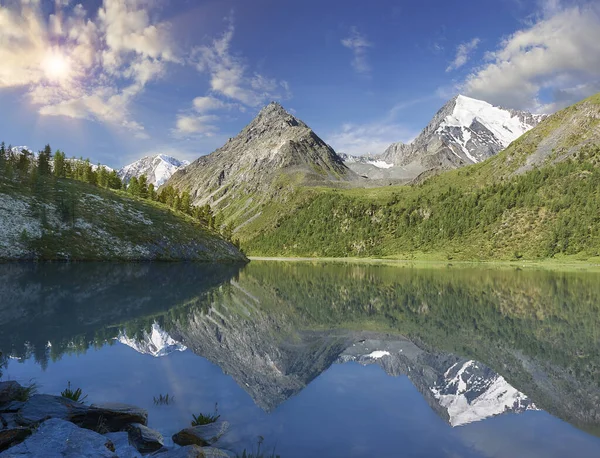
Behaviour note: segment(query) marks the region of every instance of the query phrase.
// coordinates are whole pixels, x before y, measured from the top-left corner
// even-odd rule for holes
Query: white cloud
[[[356,27],[352,27],[351,30],[350,36],[341,40],[341,44],[352,51],[353,55],[352,65],[356,72],[360,74],[368,74],[372,71],[367,59],[367,52],[369,47],[373,45],[367,40],[365,36],[360,33]]]
[[[487,54],[488,63],[470,74],[461,88],[467,95],[483,99],[495,104],[516,108],[538,110],[554,110],[565,106],[598,90],[600,79],[600,9],[597,3],[564,8],[559,1],[553,1],[549,8],[547,4],[541,16],[525,29],[518,31],[503,41],[496,51]],[[541,91],[553,94],[553,101],[541,101]]]
[[[465,65],[469,59],[471,54],[475,51],[478,46],[480,42],[480,38],[473,38],[471,41],[460,44],[457,48],[456,56],[454,60],[446,69],[446,73],[457,69]]]
[[[230,18],[227,28],[221,36],[213,40],[211,44],[195,48],[192,54],[192,59],[201,73],[208,73],[210,77],[210,88],[213,93],[243,104],[247,106],[254,107],[271,100],[288,98],[291,96],[287,82],[268,78],[258,73],[248,76],[247,68],[242,58],[233,55],[230,48],[235,29],[232,21]]]
[[[215,134],[218,129],[213,123],[219,119],[218,116],[212,115],[205,115],[204,116],[179,114],[177,118],[176,125],[173,133],[177,136],[188,136],[201,134],[204,136],[211,136]]]
[[[203,137],[215,135],[218,131],[217,126],[213,123],[220,118],[214,115],[206,115],[205,113],[235,108],[243,112],[248,107],[255,107],[272,100],[291,98],[291,92],[286,81],[270,78],[257,72],[250,75],[243,59],[231,53],[231,43],[235,30],[232,18],[228,18],[228,24],[224,33],[211,41],[210,45],[199,46],[193,50],[191,59],[199,72],[210,74],[210,89],[208,95],[197,97],[193,100],[191,109],[178,114],[172,134],[176,137]]]
[[[214,97],[205,96],[203,97],[196,97],[193,102],[194,109],[201,113],[223,108],[226,104],[222,101]]]
[[[36,105],[41,115],[64,116],[89,119],[117,125],[135,132],[136,136],[146,137],[143,126],[131,118],[130,107],[132,102],[149,81],[155,80],[164,74],[167,63],[179,61],[173,49],[168,23],[153,23],[149,15],[154,3],[149,0],[133,0],[126,2],[118,0],[104,0],[96,15],[92,18],[80,3],[67,12],[59,10],[69,4],[68,0],[60,0],[55,3],[57,11],[44,20],[40,1],[22,1],[0,5],[0,87],[19,87],[24,90],[32,104]]]
[[[338,152],[354,155],[363,155],[368,153],[377,154],[381,153],[393,143],[400,141],[409,142],[415,137],[416,133],[402,124],[394,123],[376,123],[358,124],[349,123],[343,125],[340,129],[332,133],[326,137],[326,141]]]

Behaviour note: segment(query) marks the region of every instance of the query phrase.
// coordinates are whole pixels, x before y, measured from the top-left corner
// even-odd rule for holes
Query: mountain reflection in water
[[[456,428],[503,414],[543,410],[594,436],[600,431],[599,345],[600,279],[599,274],[456,268],[417,268],[377,265],[253,262],[246,266],[167,264],[1,265],[0,275],[0,348],[7,376],[15,365],[10,359],[35,360],[44,368],[71,354],[85,354],[108,343],[120,342],[140,353],[162,359],[188,350],[216,365],[239,385],[265,413],[274,413],[323,374],[341,365],[379,366],[392,377],[406,376],[430,408],[447,424]],[[377,451],[385,457],[388,450]]]

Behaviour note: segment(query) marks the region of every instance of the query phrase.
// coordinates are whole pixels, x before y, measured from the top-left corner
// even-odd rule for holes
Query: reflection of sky
[[[66,355],[59,361],[50,364],[45,372],[31,360],[21,363],[11,360],[3,379],[13,379],[24,383],[33,378],[38,384],[41,393],[59,394],[69,379],[74,387],[80,387],[89,395],[87,402],[115,401],[133,404],[149,409],[150,424],[168,437],[188,424],[193,414],[212,412],[216,401],[222,417],[233,424],[227,441],[237,444],[236,448],[251,447],[259,435],[265,436],[265,446],[276,446],[276,452],[284,458],[307,457],[492,457],[600,457],[600,439],[586,434],[544,412],[505,415],[457,428],[451,428],[437,416],[406,377],[390,377],[378,365],[364,366],[354,363],[335,365],[322,374],[300,393],[282,404],[271,414],[264,413],[237,384],[217,366],[189,351],[173,353],[160,359],[140,354],[119,343],[95,351],[91,349],[84,355]],[[153,406],[153,396],[167,393],[175,397],[175,404],[167,406]]]

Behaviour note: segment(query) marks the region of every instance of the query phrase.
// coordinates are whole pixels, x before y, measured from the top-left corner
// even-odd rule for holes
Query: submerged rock
[[[46,457],[83,458],[112,458],[116,457],[113,444],[109,439],[95,432],[80,428],[70,422],[57,418],[52,418],[42,423],[33,435],[20,444],[0,453],[0,458],[35,458]]]
[[[122,430],[131,424],[137,423],[146,426],[148,422],[148,414],[146,410],[132,405],[117,403],[104,403],[102,404],[94,404],[87,408],[84,415],[73,417],[72,421],[82,427],[103,433],[110,432],[117,432]]]
[[[214,444],[229,430],[229,423],[226,421],[219,421],[211,424],[192,427],[181,430],[172,437],[174,443],[183,446],[192,445],[209,446]]]
[[[196,445],[192,445],[174,449],[169,449],[165,448],[154,453],[149,456],[160,458],[205,458],[206,456],[202,448]]]
[[[236,458],[237,454],[225,450],[213,447],[202,447],[202,450],[206,458]]]
[[[164,446],[164,440],[162,435],[158,432],[139,423],[135,423],[130,425],[126,428],[129,438],[130,443],[133,444],[138,451],[143,454],[151,453],[160,449]]]
[[[141,458],[142,456],[140,452],[130,443],[129,434],[126,432],[114,432],[103,435],[113,443],[115,450],[116,455],[120,458]]]

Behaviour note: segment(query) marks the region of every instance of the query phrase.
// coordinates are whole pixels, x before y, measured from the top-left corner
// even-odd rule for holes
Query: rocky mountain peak
[[[306,183],[320,184],[336,181],[355,179],[356,175],[347,168],[335,151],[320,138],[303,122],[288,112],[277,102],[271,102],[259,112],[253,120],[237,135],[211,154],[200,157],[184,170],[174,174],[169,183],[179,189],[190,189],[195,204],[225,207],[232,202],[246,201],[248,211],[238,218],[246,220],[254,216],[259,199],[248,196],[257,192],[262,200],[268,200],[273,194],[280,195],[280,188],[270,186],[280,180],[281,174],[292,176],[294,180]]]
[[[304,123],[285,110],[283,106],[276,102],[271,102],[261,110],[258,114],[246,127],[240,134],[246,140],[256,138],[258,134],[277,135],[281,136],[282,132],[289,131],[291,135],[297,134],[299,129],[310,130],[308,126]],[[297,131],[291,134],[292,129]]]
[[[421,171],[429,170],[453,168],[480,162],[496,154],[544,119],[544,115],[535,115],[525,111],[511,110],[495,106],[485,101],[479,100],[459,94],[448,101],[434,116],[427,126],[411,144],[393,143],[380,157],[384,161],[398,166],[417,165]]]

